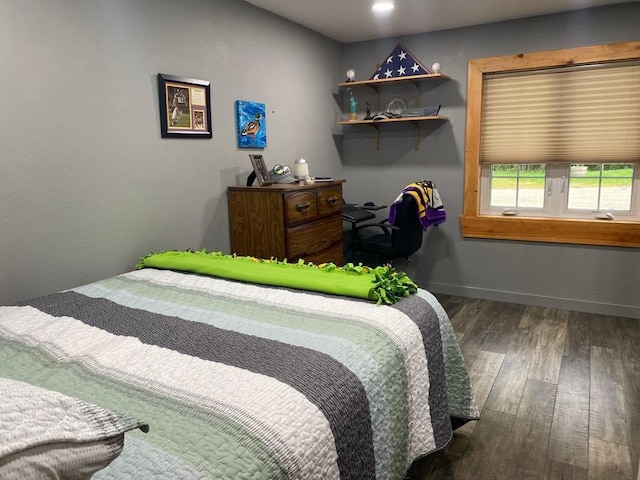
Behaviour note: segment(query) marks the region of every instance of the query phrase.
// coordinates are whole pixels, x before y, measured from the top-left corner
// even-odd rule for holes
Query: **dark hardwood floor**
[[[447,311],[457,335],[469,370],[482,419],[467,424],[455,432],[454,439],[445,449],[415,463],[408,474],[410,480],[434,479],[583,480],[637,480],[640,457],[640,320],[450,296],[437,295]]]

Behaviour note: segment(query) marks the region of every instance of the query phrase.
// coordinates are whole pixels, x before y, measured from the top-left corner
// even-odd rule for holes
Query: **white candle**
[[[303,179],[309,175],[309,171],[308,162],[303,158],[301,157],[295,161],[294,168],[294,177],[298,179]]]

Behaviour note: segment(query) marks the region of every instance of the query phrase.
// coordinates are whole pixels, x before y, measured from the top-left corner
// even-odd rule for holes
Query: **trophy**
[[[347,79],[346,82],[353,82],[355,79],[355,69],[350,68],[352,69],[347,69],[346,74]]]

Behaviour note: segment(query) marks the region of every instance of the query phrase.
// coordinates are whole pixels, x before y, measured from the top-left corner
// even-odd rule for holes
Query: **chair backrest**
[[[393,231],[392,236],[392,249],[395,257],[407,257],[413,254],[421,247],[424,233],[418,214],[418,206],[414,198],[409,194],[404,194],[401,203],[397,205],[396,212],[393,225],[399,228]]]

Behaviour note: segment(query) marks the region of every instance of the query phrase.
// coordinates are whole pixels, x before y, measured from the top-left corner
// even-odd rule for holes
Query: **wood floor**
[[[415,463],[407,476],[412,480],[466,479],[551,480],[637,480],[640,455],[640,320],[589,314],[550,308],[534,307],[475,299],[438,295],[454,326],[469,370],[481,415],[480,421],[469,423],[455,432],[454,440],[443,450]]]

